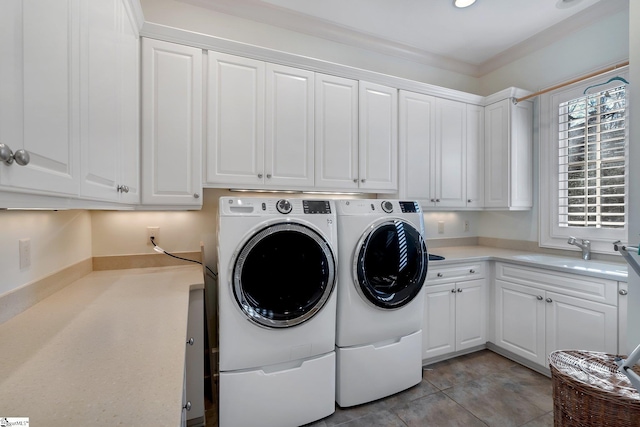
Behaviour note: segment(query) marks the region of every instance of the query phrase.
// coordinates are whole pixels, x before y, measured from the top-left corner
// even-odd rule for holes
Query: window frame
[[[625,161],[625,227],[618,229],[583,227],[562,227],[558,225],[560,195],[558,166],[559,162],[559,125],[558,120],[560,103],[585,96],[584,91],[590,86],[602,83],[615,76],[619,76],[628,80],[628,67],[624,67],[541,95],[540,100],[539,133],[540,137],[539,156],[539,246],[544,247],[569,250],[574,247],[568,245],[567,241],[570,236],[591,241],[591,252],[615,254],[612,243],[618,239],[626,243],[628,234],[629,154],[629,111],[631,107],[629,103],[629,85],[626,86]],[[588,93],[600,92],[620,86],[620,81],[613,82],[592,88]]]

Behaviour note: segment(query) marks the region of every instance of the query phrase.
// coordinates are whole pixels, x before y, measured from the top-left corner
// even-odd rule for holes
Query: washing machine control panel
[[[305,214],[331,214],[331,205],[329,201],[319,200],[303,200],[303,209]]]
[[[399,201],[400,207],[402,212],[405,213],[411,213],[420,212],[420,208],[418,203],[417,202],[409,201],[411,202],[403,201]]]
[[[291,212],[292,211],[292,207],[291,203],[287,200],[286,199],[282,199],[277,201],[276,207],[278,211],[279,212],[283,214],[287,214]]]

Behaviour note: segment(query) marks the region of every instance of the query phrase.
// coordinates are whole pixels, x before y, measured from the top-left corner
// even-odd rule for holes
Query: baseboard
[[[21,286],[0,296],[0,324],[3,323],[75,281],[92,272],[92,259],[88,258],[43,278]]]
[[[119,255],[111,256],[93,257],[93,270],[95,271],[140,268],[188,265],[189,262],[177,259],[164,254],[155,254]],[[183,252],[173,254],[184,258],[200,262],[202,258],[200,251],[196,252]]]
[[[488,348],[486,345],[478,345],[480,346],[473,347],[465,350],[449,353],[445,355],[434,357],[427,359],[423,359],[422,364],[424,368],[432,364],[447,360],[468,354],[474,353]]]

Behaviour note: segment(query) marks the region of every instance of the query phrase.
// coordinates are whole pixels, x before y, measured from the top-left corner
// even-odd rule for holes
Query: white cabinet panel
[[[403,199],[427,201],[435,198],[435,169],[434,165],[435,147],[435,97],[406,91],[400,91],[399,98],[399,198]]]
[[[315,75],[315,186],[319,189],[354,190],[359,188],[358,153],[358,81],[322,74]]]
[[[264,142],[265,62],[208,51],[207,105],[207,140],[205,152],[205,182],[214,184],[241,185],[260,187],[264,180]]]
[[[455,288],[453,284],[445,284],[441,285],[430,285],[425,287],[425,310],[422,330],[423,332],[423,344],[422,359],[428,359],[454,352],[456,344],[456,299]]]
[[[123,0],[110,0],[98,2],[82,2],[81,71],[82,96],[81,101],[81,140],[81,195],[87,198],[135,203],[139,202],[139,131],[138,62],[139,62],[137,29],[133,27]]]
[[[436,102],[436,134],[435,155],[436,191],[435,195],[437,205],[449,207],[466,207],[466,104],[461,102],[447,100],[438,98]]]
[[[0,7],[0,54],[4,60],[0,61],[0,141],[15,151],[22,149],[29,151],[31,159],[27,166],[0,164],[0,184],[6,189],[27,192],[31,190],[56,194],[77,195],[79,188],[79,139],[78,108],[79,86],[78,71],[79,51],[78,44],[79,2],[70,0],[54,2],[42,0],[27,1],[11,0],[3,1]]]
[[[486,282],[484,278],[471,281],[456,283],[456,313],[455,322],[456,350],[459,351],[486,344],[486,325],[487,321],[486,306]]]
[[[359,168],[360,188],[365,189],[387,190],[392,192],[397,190],[398,175],[397,171],[398,157],[398,104],[397,89],[367,82],[361,81],[359,85]]]
[[[484,107],[467,104],[466,109],[466,200],[466,207],[471,208],[480,208],[484,206],[484,122]]]
[[[312,187],[314,183],[314,73],[308,71],[272,64],[266,64],[266,102],[265,119],[266,123],[265,136],[265,184],[286,188],[307,187]]]
[[[202,179],[201,170],[202,106],[202,50],[194,48],[156,40],[143,39],[142,51],[143,125],[142,129],[143,167],[143,182],[142,203],[150,205],[176,205],[201,206]]]

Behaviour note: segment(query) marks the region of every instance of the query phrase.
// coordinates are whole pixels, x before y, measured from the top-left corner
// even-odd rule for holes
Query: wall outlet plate
[[[159,231],[160,227],[148,226],[147,229],[147,243],[148,245],[152,245],[151,240],[152,236],[154,239],[154,241],[157,245],[159,241]]]
[[[31,251],[30,238],[19,239],[19,259],[20,269],[22,270],[30,267],[31,263]]]

